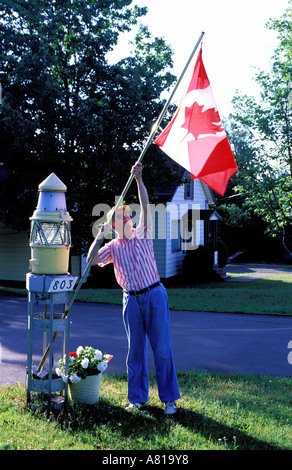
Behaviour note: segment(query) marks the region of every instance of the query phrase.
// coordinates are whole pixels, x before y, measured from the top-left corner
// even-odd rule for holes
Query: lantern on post
[[[69,294],[73,289],[77,279],[68,273],[71,240],[70,225],[72,219],[67,211],[65,197],[66,185],[53,173],[39,185],[39,194],[37,206],[31,218],[31,232],[30,237],[31,257],[29,264],[31,272],[26,275],[26,287],[28,291],[28,343],[27,366],[27,403],[31,404],[31,392],[38,392],[45,396],[49,413],[53,405],[52,394],[55,402],[62,403],[67,400],[67,386],[55,372],[54,357],[61,359],[65,354],[68,365],[69,351],[69,337],[70,315],[64,315],[69,301]],[[38,367],[35,363],[49,347],[45,371],[42,361]],[[58,333],[60,333],[61,345],[54,341]],[[55,351],[60,345],[62,350],[56,356]],[[65,392],[65,397],[56,394],[56,392]]]
[[[39,274],[64,274],[68,273],[69,257],[71,242],[70,223],[72,219],[67,211],[65,197],[66,185],[53,173],[39,185],[39,197],[37,207],[31,219],[31,232],[30,241],[31,251],[30,268],[32,273]]]

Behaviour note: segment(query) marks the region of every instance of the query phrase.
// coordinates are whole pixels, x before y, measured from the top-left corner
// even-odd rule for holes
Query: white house
[[[199,180],[197,179],[179,186],[174,191],[167,193],[161,193],[159,199],[161,201],[161,210],[159,210],[159,204],[154,207],[152,212],[152,216],[154,224],[154,249],[159,273],[161,278],[168,278],[181,273],[183,260],[187,250],[195,249],[200,245],[208,246],[213,254],[214,258],[214,265],[218,264],[217,241],[217,222],[220,218],[216,211],[210,211],[210,204],[214,202],[214,195],[211,189]],[[162,209],[163,205],[165,207],[164,216]]]
[[[0,281],[25,281],[26,274],[29,270],[30,249],[29,244],[29,230],[20,232],[10,227],[0,227]]]

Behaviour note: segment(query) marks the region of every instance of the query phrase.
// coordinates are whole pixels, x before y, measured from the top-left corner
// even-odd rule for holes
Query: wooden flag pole
[[[202,32],[175,86],[168,100],[164,106],[158,118],[152,127],[151,131],[143,149],[137,161],[138,162],[142,161],[148,149],[154,138],[156,132],[159,126],[162,121],[178,87],[180,84],[196,51],[200,44],[205,33]],[[66,318],[70,310],[89,271],[93,261],[96,255],[104,240],[104,237],[102,237],[97,244],[79,282],[65,311],[62,318]],[[121,205],[130,186],[133,180],[134,176],[131,174],[124,188],[114,209],[108,222],[111,223],[114,217],[116,212]],[[46,350],[37,369],[38,374],[42,368],[50,349],[50,345],[48,345]],[[53,337],[53,343],[57,335],[57,331]]]
[[[164,117],[177,89],[180,84],[197,49],[200,44],[205,33],[202,32],[188,60],[169,98],[159,116],[157,120],[152,127],[150,134],[144,147],[137,161],[140,162],[142,161],[148,149],[154,138],[156,132]],[[133,179],[133,175],[131,175],[119,199],[115,211],[121,205]],[[113,212],[112,219],[114,215]]]

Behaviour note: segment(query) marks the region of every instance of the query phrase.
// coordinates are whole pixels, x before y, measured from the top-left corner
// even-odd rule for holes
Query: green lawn
[[[151,376],[149,405],[144,411],[130,412],[125,411],[127,387],[126,375],[103,375],[99,403],[94,406],[80,406],[69,403],[68,409],[47,419],[47,415],[39,408],[34,412],[26,407],[25,387],[13,386],[0,388],[0,449],[23,450],[35,449],[44,450],[219,450],[291,450],[291,379],[275,377],[206,373],[208,372],[178,372],[178,378],[182,399],[178,401],[178,413],[173,417],[164,417],[163,408],[158,398],[154,377]]]
[[[205,311],[212,312],[235,313],[261,314],[282,315],[292,315],[292,274],[282,274],[271,275],[268,278],[255,280],[251,282],[218,282],[178,288],[167,288],[170,308],[176,310]],[[81,289],[78,296],[78,300],[103,303],[122,304],[122,294],[120,289]]]
[[[291,378],[208,373],[192,371],[188,372],[178,371],[178,379],[182,399],[178,401],[178,413],[173,417],[165,417],[158,397],[154,376],[151,377],[149,406],[145,411],[131,414],[125,411],[127,391],[126,375],[103,375],[99,405],[82,407],[70,403],[67,409],[49,419],[38,405],[35,413],[26,407],[25,389],[21,386],[0,387],[0,449],[41,449],[54,450],[58,449],[138,450],[253,450],[291,449]],[[177,288],[167,288],[171,309],[179,310],[252,313],[292,315],[292,274],[277,274],[264,279],[251,282],[222,282]],[[120,289],[81,289],[78,299],[84,301],[114,303],[121,304],[122,296]],[[1,289],[6,291],[15,292],[6,288]],[[17,292],[25,294],[25,289]]]
[[[264,279],[258,279],[251,282],[217,282],[202,284],[198,284],[193,286],[171,287],[167,288],[170,308],[174,310],[182,310],[216,312],[231,313],[264,314],[277,315],[292,315],[292,274],[280,273],[268,277]],[[77,300],[122,305],[122,293],[121,289],[86,289],[82,288],[78,295]],[[0,290],[22,294],[26,294],[26,289],[14,289],[0,286]]]

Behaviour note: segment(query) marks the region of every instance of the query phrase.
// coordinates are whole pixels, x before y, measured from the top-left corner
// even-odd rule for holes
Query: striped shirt
[[[117,282],[125,291],[131,291],[140,290],[153,284],[159,280],[159,276],[154,254],[152,236],[152,226],[149,227],[139,224],[137,228],[133,230],[132,237],[128,240],[124,240],[120,238],[115,239],[106,244],[99,250],[98,254],[101,261],[98,265],[102,267],[110,263],[114,263],[114,269]]]

